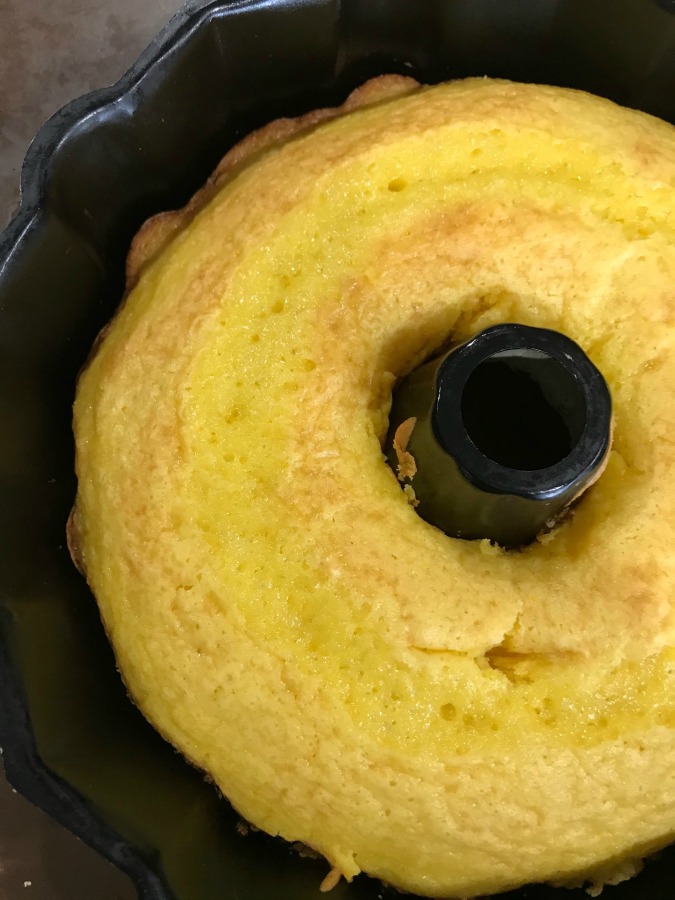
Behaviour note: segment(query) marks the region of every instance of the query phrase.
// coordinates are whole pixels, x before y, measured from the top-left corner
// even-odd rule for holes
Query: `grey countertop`
[[[0,0],[0,228],[5,227],[18,203],[21,163],[31,139],[47,118],[70,99],[117,80],[181,4],[181,0],[39,0]],[[18,795],[9,787],[0,769],[0,900],[133,900],[137,893],[124,875]]]

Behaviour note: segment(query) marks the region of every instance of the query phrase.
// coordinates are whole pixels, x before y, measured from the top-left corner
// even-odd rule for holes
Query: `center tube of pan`
[[[601,473],[610,447],[612,406],[608,387],[602,375],[575,342],[559,332],[509,323],[488,328],[443,356],[415,370],[399,384],[394,394],[386,450],[389,461],[401,480],[410,485],[418,514],[451,536],[465,539],[487,538],[508,548],[529,544],[542,530],[549,528]]]

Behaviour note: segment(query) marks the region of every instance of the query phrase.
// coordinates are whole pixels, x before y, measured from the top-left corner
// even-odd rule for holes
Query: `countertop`
[[[43,122],[70,99],[116,81],[181,5],[181,0],[53,0],[0,0],[0,229],[8,222],[18,203],[20,169],[28,144]],[[127,877],[13,791],[7,783],[0,768],[0,900],[134,900],[137,894]]]

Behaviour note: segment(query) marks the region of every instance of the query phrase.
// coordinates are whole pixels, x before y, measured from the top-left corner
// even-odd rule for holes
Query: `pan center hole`
[[[479,363],[466,380],[461,399],[461,410],[464,427],[472,442],[484,456],[505,467],[523,471],[531,471],[548,468],[564,460],[579,442],[586,422],[586,407],[582,389],[570,371],[558,360],[539,350],[515,349],[501,351]]]

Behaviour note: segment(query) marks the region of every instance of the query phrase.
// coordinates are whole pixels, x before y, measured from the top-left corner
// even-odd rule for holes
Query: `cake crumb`
[[[636,876],[643,869],[643,862],[641,858],[630,858],[616,862],[612,862],[593,871],[580,878],[551,882],[551,886],[557,888],[576,889],[585,887],[585,892],[591,897],[599,897],[603,892],[603,888],[609,886],[615,886]]]
[[[413,487],[408,484],[403,487],[403,491],[407,498],[410,504],[415,508],[418,506],[420,501],[417,498]]]
[[[593,897],[599,897],[603,892],[603,888],[607,886],[615,886],[634,877],[643,869],[643,861],[639,859],[627,859],[599,871],[595,873],[595,877],[591,880],[591,884],[586,889],[586,893]]]
[[[25,880],[23,884],[24,888],[27,888],[33,885],[31,880]]]
[[[243,821],[239,821],[236,825],[236,829],[239,834],[243,836],[248,836],[250,830],[248,824]]]
[[[323,858],[322,855],[306,844],[302,842],[296,842],[292,844],[292,848],[296,851],[301,858],[306,858],[318,860]]]
[[[494,542],[487,538],[480,539],[480,550],[482,554],[493,557],[501,555],[502,549],[498,543]]]
[[[324,893],[330,891],[337,886],[341,878],[341,873],[339,869],[335,867],[333,867],[320,884],[320,891]]]
[[[393,448],[396,454],[398,462],[397,469],[397,476],[402,482],[405,478],[412,479],[417,471],[417,466],[413,455],[406,450],[417,420],[414,416],[403,421],[396,430],[393,440]]]

